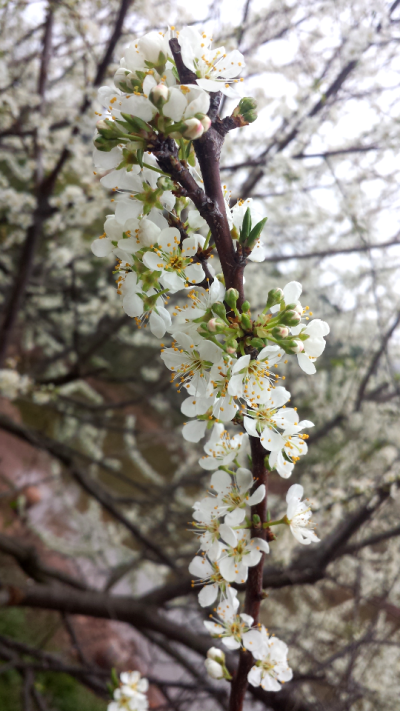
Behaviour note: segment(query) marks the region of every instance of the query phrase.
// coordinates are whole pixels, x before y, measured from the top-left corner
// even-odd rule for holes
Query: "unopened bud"
[[[286,353],[296,354],[301,353],[304,349],[304,344],[299,341],[295,340],[291,340],[287,342],[282,344],[284,349]]]
[[[109,130],[109,127],[104,119],[101,119],[96,122],[96,127],[98,131],[105,130]]]
[[[286,338],[289,334],[289,329],[286,327],[277,327],[273,329],[272,330],[272,335],[278,338]]]
[[[201,137],[205,130],[203,124],[197,118],[191,118],[184,121],[181,131],[183,137],[185,138],[194,140]]]
[[[229,288],[231,289],[228,289],[225,295],[225,301],[231,308],[235,308],[236,307],[236,303],[239,297],[239,291],[233,288]]]
[[[280,303],[282,301],[283,295],[283,290],[279,288],[274,288],[276,289],[271,289],[268,293],[266,305],[266,309],[268,309],[275,305]]]
[[[209,676],[214,679],[220,679],[224,678],[224,672],[223,668],[219,663],[212,659],[207,658],[205,661],[206,670]]]
[[[216,661],[218,661],[222,664],[226,663],[225,662],[225,655],[223,651],[215,647],[211,647],[207,652],[207,658],[212,659]]]
[[[250,311],[250,303],[247,301],[245,301],[242,306],[242,312],[245,313],[249,311]]]
[[[150,100],[157,108],[161,108],[168,100],[169,94],[169,90],[167,86],[163,84],[157,84],[151,91],[149,95]]]
[[[301,319],[301,315],[297,312],[293,310],[288,310],[290,311],[285,311],[280,318],[281,322],[286,325],[290,326],[294,326],[298,324]]]
[[[253,110],[257,108],[257,102],[254,98],[250,97],[244,97],[240,100],[239,105],[240,113],[244,114],[251,110]]]
[[[225,344],[226,352],[231,355],[237,351],[238,346],[238,342],[234,339],[228,339]]]
[[[225,308],[223,304],[219,302],[215,302],[211,307],[213,312],[214,313],[218,316],[225,322],[227,322],[226,316],[226,312]]]
[[[251,331],[252,327],[252,322],[248,315],[244,313],[244,314],[241,315],[240,319],[241,323],[241,327],[246,331]]]
[[[200,121],[204,129],[204,132],[207,132],[211,126],[211,120],[206,114]]]
[[[215,318],[213,318],[209,320],[207,324],[207,327],[210,332],[216,332],[216,327],[217,319]]]

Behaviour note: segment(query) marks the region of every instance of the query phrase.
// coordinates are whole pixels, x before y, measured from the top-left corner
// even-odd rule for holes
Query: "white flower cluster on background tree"
[[[400,10],[397,3],[277,2],[164,7],[89,0],[73,4],[11,2],[0,12],[4,49],[0,87],[1,232],[0,287],[2,297],[0,390],[3,397],[0,424],[10,440],[46,453],[51,471],[41,494],[45,515],[37,516],[22,488],[13,517],[48,546],[35,558],[12,528],[0,534],[0,550],[15,560],[34,583],[2,579],[2,603],[119,620],[151,662],[141,668],[151,687],[125,664],[112,702],[103,675],[92,665],[89,673],[47,657],[55,673],[65,670],[97,694],[101,709],[162,707],[298,709],[302,711],[396,709],[399,689],[393,673],[398,661],[398,323],[398,192],[397,51]],[[0,639],[0,658],[17,669],[25,696],[45,705],[51,691],[30,681],[44,659],[26,676],[12,633]],[[65,574],[47,560],[47,550],[56,550],[72,565]],[[93,167],[92,136],[97,122]],[[11,509],[5,495],[5,521]]]

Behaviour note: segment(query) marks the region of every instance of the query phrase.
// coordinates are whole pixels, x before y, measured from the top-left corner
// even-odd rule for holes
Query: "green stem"
[[[159,173],[164,176],[170,178],[171,176],[164,172],[162,170],[144,162],[143,161],[143,166],[149,169]]]
[[[290,522],[286,515],[282,518],[282,519],[274,521],[265,522],[263,525],[264,528],[268,528],[275,525],[282,524],[288,525],[291,523]]]
[[[211,229],[208,233],[205,243],[203,247],[203,250],[207,249],[211,236]]]

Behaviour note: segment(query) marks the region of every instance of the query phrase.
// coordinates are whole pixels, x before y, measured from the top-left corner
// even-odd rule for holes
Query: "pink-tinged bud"
[[[203,125],[204,131],[205,132],[207,132],[209,129],[211,125],[211,120],[206,114],[201,120],[201,124]]]
[[[191,119],[186,119],[183,125],[182,129],[182,134],[184,138],[190,139],[194,140],[200,138],[204,132],[204,128],[202,124],[198,119],[194,118],[189,118]]]
[[[298,341],[296,346],[297,347],[293,348],[293,353],[297,353],[296,354],[300,353],[304,351],[304,344],[300,341]]]
[[[229,355],[234,355],[232,354],[236,353],[236,349],[232,347],[228,347],[227,346],[226,351]]]
[[[207,324],[207,327],[210,332],[216,332],[217,321],[216,318],[213,318],[209,320]]]
[[[289,329],[285,327],[281,327],[277,330],[279,330],[279,336],[283,338],[286,338],[289,334]]]
[[[169,91],[167,86],[163,84],[157,84],[151,91],[149,97],[151,102],[157,107],[164,104],[168,99],[169,95]]]

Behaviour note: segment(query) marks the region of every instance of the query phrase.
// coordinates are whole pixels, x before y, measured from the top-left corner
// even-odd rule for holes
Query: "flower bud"
[[[96,128],[98,131],[105,130],[109,130],[109,127],[104,119],[101,119],[96,122]]]
[[[221,302],[217,302],[212,305],[212,312],[225,322],[227,323],[226,315],[226,311],[224,306]]]
[[[280,327],[280,326],[273,329],[272,330],[272,335],[278,338],[286,338],[289,334],[289,329],[286,327]]]
[[[289,326],[293,326],[298,325],[298,324],[301,319],[301,315],[297,312],[293,310],[291,310],[283,312],[282,316],[280,317],[281,323]]]
[[[221,319],[217,317],[218,318],[213,318],[209,320],[207,324],[207,328],[210,332],[215,333],[223,333],[225,332],[227,327],[224,321]]]
[[[213,647],[208,650],[207,654],[207,658],[212,659],[216,661],[218,661],[222,664],[226,663],[225,662],[225,655],[223,651],[215,647]]]
[[[268,295],[266,305],[266,309],[268,309],[277,304],[278,304],[282,301],[283,295],[283,290],[279,288],[274,288],[276,289],[271,289],[268,293]]]
[[[286,353],[295,354],[301,353],[304,349],[304,344],[299,341],[295,340],[291,340],[283,344],[282,344]]]
[[[205,661],[206,670],[209,676],[214,679],[220,679],[224,678],[224,671],[221,665],[217,662],[212,659],[208,658]]]
[[[241,327],[246,331],[251,331],[252,327],[252,322],[248,315],[246,314],[242,314],[240,318],[241,323]]]
[[[201,137],[205,130],[203,125],[198,119],[194,118],[186,119],[182,126],[181,132],[183,137],[189,139],[193,140]]]
[[[237,353],[236,352],[238,348],[238,342],[234,339],[232,338],[227,340],[225,344],[226,352],[231,355],[235,353]]]
[[[225,295],[225,301],[231,308],[235,308],[236,307],[236,303],[239,297],[239,293],[236,289],[232,288],[228,289]]]
[[[303,352],[304,350],[304,344],[300,341],[298,341],[296,346],[293,350],[292,352],[297,354]]]
[[[150,100],[157,108],[161,108],[168,100],[169,95],[169,91],[167,86],[163,84],[157,84],[151,91],[149,95]]]
[[[206,115],[205,115],[200,121],[204,129],[204,132],[207,132],[209,129],[212,123],[210,118]]]

